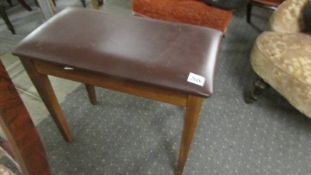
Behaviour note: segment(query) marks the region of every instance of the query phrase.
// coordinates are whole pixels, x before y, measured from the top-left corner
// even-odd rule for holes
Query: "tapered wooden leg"
[[[29,11],[32,11],[32,8],[24,1],[26,0],[18,0],[18,1],[23,7]]]
[[[267,83],[262,80],[262,79],[258,77],[254,80],[253,85],[253,86],[250,91],[246,94],[245,95],[245,102],[250,104],[251,103],[255,102],[265,91],[267,89],[270,87]]]
[[[102,5],[104,5],[104,0],[98,0],[98,4],[101,6]]]
[[[246,14],[247,22],[250,23],[251,23],[251,18],[252,6],[253,8],[251,1],[250,3],[251,0],[247,3],[247,10]]]
[[[36,6],[40,7],[39,6],[38,0],[34,0],[34,1],[36,5]]]
[[[13,8],[13,4],[11,0],[7,0],[7,1],[11,8],[12,6]]]
[[[195,131],[197,122],[198,121],[201,109],[202,106],[203,98],[195,96],[189,95],[187,102],[186,111],[185,113],[184,124],[183,130],[179,156],[177,168],[177,175],[182,175],[183,170],[188,156],[188,154]]]
[[[38,92],[46,106],[61,132],[64,138],[67,142],[71,142],[72,141],[72,137],[71,132],[64,117],[63,113],[55,95],[54,91],[48,78],[47,75],[42,74],[37,71],[35,66],[32,61],[33,60],[22,58],[21,61],[25,68],[27,72]]]
[[[80,0],[84,8],[86,8],[86,1],[84,0]]]
[[[95,88],[94,86],[89,84],[85,84],[86,89],[88,94],[89,99],[91,103],[91,104],[95,105],[97,104],[96,93]]]
[[[0,6],[0,16],[2,17],[6,24],[8,28],[12,33],[12,34],[16,34],[14,27],[10,21],[5,10],[5,7],[1,5]]]

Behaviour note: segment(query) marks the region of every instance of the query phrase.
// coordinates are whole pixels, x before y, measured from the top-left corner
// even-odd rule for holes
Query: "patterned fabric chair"
[[[232,16],[232,11],[224,10],[211,6],[205,4],[199,0],[132,0],[133,13],[142,16],[147,16],[153,18],[171,21],[187,23],[197,25],[204,26],[216,29],[224,32],[229,24]]]
[[[247,15],[246,13],[247,17],[247,19],[246,17],[248,23],[251,23],[251,17],[252,9],[254,5],[257,6],[264,8],[275,10],[284,0],[248,0],[247,7]]]
[[[254,70],[263,81],[260,80],[256,82],[250,98],[250,102],[256,99],[261,93],[260,89],[264,89],[268,86],[264,82],[268,84],[276,90],[282,95],[296,108],[307,116],[311,118],[311,36],[307,34],[302,33],[303,29],[302,11],[308,0],[285,0],[274,13],[270,19],[270,27],[271,31],[265,32],[258,37],[251,53],[251,64]]]

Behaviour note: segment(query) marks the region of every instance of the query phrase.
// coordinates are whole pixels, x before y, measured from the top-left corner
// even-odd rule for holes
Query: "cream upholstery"
[[[303,8],[308,1],[309,0],[287,0],[283,2],[273,14],[270,19],[270,29],[273,31],[281,33],[296,33],[302,31],[303,27],[302,13],[301,13]]]
[[[281,94],[295,107],[307,116],[311,118],[311,36],[306,34],[300,33],[303,27],[299,21],[301,20],[301,12],[304,5],[309,0],[286,0],[272,16],[270,21],[271,29],[274,31],[265,32],[258,37],[253,48],[251,55],[251,64],[255,72],[265,81],[269,84]]]

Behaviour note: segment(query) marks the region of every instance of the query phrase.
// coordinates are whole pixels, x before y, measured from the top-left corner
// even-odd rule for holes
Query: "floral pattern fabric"
[[[306,34],[299,33],[293,34],[283,34],[272,32],[265,32],[257,38],[255,47],[253,49],[251,56],[251,63],[253,68],[258,75],[281,94],[294,106],[303,113],[311,118],[311,42],[311,36]]]
[[[308,0],[287,0],[283,2],[273,14],[270,19],[270,29],[273,31],[281,33],[296,33],[302,31],[303,27],[303,18],[302,20],[303,15],[302,11],[306,4],[307,4]]]
[[[302,11],[309,0],[286,0],[279,6],[270,19],[270,27],[273,32],[265,32],[258,37],[253,48],[251,55],[251,63],[253,68],[258,75],[275,89],[289,101],[296,108],[307,116],[311,118],[311,39],[311,35],[300,33],[303,29]]]

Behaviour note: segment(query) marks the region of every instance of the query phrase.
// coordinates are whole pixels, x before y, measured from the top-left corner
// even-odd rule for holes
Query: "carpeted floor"
[[[44,22],[44,19],[38,8],[34,5],[34,1],[32,0],[28,0],[27,2],[33,9],[33,11],[28,11],[25,9],[15,1],[12,1],[14,5],[13,7],[9,7],[7,3],[8,7],[6,11],[12,24],[16,30],[17,34],[13,35],[7,28],[7,27],[1,17],[0,20],[0,55],[3,55],[9,51],[11,51],[18,42],[22,39],[31,31]]]
[[[297,111],[271,88],[257,103],[250,105],[245,104],[243,100],[243,91],[249,84],[254,74],[251,70],[248,56],[254,40],[258,34],[258,30],[245,22],[244,9],[240,9],[236,14],[229,28],[221,49],[215,82],[215,92],[213,96],[205,101],[203,110],[197,128],[196,134],[185,170],[184,175],[306,175],[311,174],[311,120]],[[173,175],[178,152],[183,118],[183,110],[177,107],[137,97],[97,88],[99,105],[93,106],[89,103],[84,89],[82,86],[66,98],[62,105],[65,114],[74,136],[74,140],[72,144],[65,143],[50,117],[42,122],[38,127],[46,148],[53,173],[57,175],[103,174],[108,175]],[[255,17],[254,21],[260,28],[264,28],[266,20],[261,20],[255,9]]]

